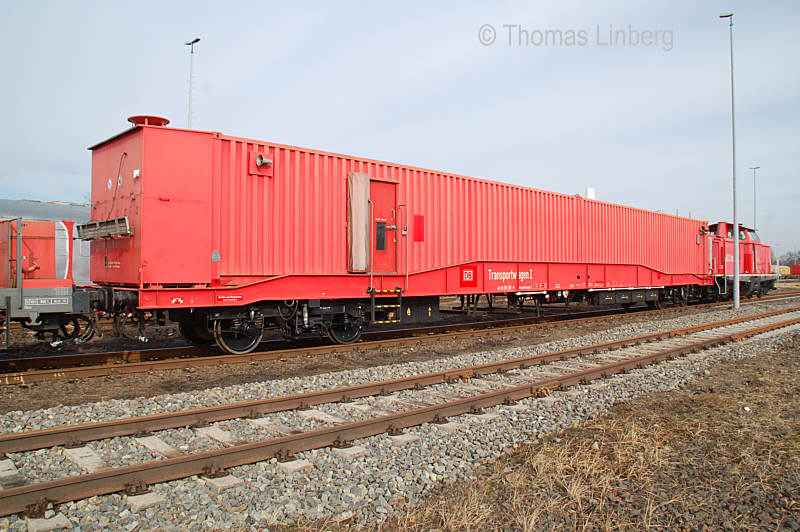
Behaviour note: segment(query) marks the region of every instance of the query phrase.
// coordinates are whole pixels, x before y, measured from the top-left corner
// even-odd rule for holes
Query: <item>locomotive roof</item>
[[[725,223],[729,226],[731,226],[734,224],[731,222],[716,222],[718,223],[710,224],[708,229],[713,231],[717,228],[720,223]],[[755,232],[755,229],[744,225],[740,223],[739,226],[740,229],[746,230],[750,232]]]

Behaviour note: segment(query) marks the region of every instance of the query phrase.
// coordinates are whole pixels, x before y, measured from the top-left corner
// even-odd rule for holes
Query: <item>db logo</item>
[[[477,287],[477,281],[476,268],[473,266],[462,266],[460,270],[460,287]]]

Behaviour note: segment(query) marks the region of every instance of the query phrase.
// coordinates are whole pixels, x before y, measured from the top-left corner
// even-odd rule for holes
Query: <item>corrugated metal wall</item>
[[[375,179],[398,183],[398,204],[408,204],[408,219],[399,221],[408,226],[409,269],[412,273],[472,261],[511,261],[640,264],[665,273],[704,273],[704,247],[696,244],[699,221],[543,191],[390,164],[277,145],[264,144],[224,136],[219,138],[218,157],[213,175],[214,217],[213,244],[221,256],[221,276],[251,276],[297,274],[343,274],[347,272],[346,225],[346,173],[363,171]],[[273,177],[253,175],[248,170],[248,152],[269,152],[274,161]],[[414,242],[413,221],[415,215],[424,216],[424,241]],[[405,272],[405,241],[398,237],[398,272]]]

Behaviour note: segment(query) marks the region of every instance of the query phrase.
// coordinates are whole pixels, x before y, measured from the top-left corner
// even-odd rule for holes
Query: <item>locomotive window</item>
[[[751,230],[750,234],[751,240],[755,242],[760,242],[760,238],[757,234],[756,232],[752,232]]]
[[[745,232],[741,230],[739,232],[739,239],[741,240],[745,240],[746,238]]]
[[[386,222],[376,222],[376,251],[386,251]]]

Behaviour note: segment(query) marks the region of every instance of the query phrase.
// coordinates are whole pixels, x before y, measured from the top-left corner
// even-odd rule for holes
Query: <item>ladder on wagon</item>
[[[399,287],[392,289],[376,289],[370,286],[367,290],[370,296],[370,302],[371,306],[370,313],[370,322],[373,324],[393,324],[400,323],[402,318],[402,294],[403,290]],[[376,294],[395,294],[396,297],[395,302],[376,304]],[[383,320],[376,320],[376,310],[385,312],[387,319]],[[395,319],[388,319],[392,309],[395,309]]]

